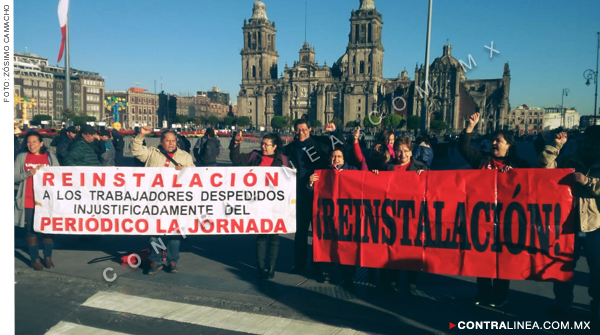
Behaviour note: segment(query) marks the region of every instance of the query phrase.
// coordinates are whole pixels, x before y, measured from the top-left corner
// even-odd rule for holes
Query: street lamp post
[[[564,108],[564,97],[567,96],[570,91],[568,88],[564,88],[562,91],[561,107],[561,111],[560,111],[562,115],[561,126],[564,127],[565,127],[565,118],[566,112]]]
[[[600,32],[597,32],[598,38],[597,50],[597,54],[596,71],[594,71],[591,69],[586,70],[583,75],[586,80],[586,85],[588,86],[592,83],[590,82],[592,79],[595,85],[595,93],[594,114],[594,118],[593,125],[596,125],[596,121],[598,90],[598,66],[600,55]]]
[[[424,85],[426,90],[428,89],[429,69],[429,59],[430,51],[429,53],[431,30],[432,4],[432,0],[429,0],[428,12],[427,29],[426,41],[425,64],[425,78]],[[421,135],[425,134],[427,127],[428,129],[427,120],[427,94],[425,94],[423,98],[423,103],[421,113]]]

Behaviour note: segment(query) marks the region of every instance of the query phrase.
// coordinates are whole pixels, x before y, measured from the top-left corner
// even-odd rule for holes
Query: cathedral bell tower
[[[381,41],[382,31],[382,16],[375,8],[374,0],[360,0],[360,9],[352,12],[350,20],[351,26],[347,48],[348,62],[348,71],[344,74],[350,78],[355,78],[358,80],[376,80],[382,78],[383,58],[384,49]]]
[[[254,2],[253,9],[253,15],[248,22],[244,21],[243,29],[244,41],[244,47],[241,52],[242,58],[242,84],[256,83],[257,84],[266,82],[270,79],[277,79],[278,72],[277,68],[278,56],[276,49],[276,34],[275,23],[268,20],[266,13],[266,6],[261,0]]]
[[[253,126],[260,127],[269,127],[271,118],[274,114],[273,95],[269,96],[267,91],[272,91],[278,80],[278,54],[276,50],[276,34],[275,23],[268,20],[265,4],[259,0],[254,3],[252,16],[248,21],[244,20],[243,29],[244,46],[240,53],[242,57],[242,81],[238,98],[238,114],[249,117]]]

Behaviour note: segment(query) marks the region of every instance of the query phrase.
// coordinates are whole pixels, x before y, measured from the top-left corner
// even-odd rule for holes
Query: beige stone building
[[[131,87],[125,91],[106,91],[106,97],[116,97],[125,99],[127,102],[127,109],[119,112],[119,120],[123,128],[133,128],[136,126],[150,126],[154,128],[159,127],[159,123],[157,111],[159,106],[158,95],[148,92],[148,89],[136,87]],[[112,123],[113,115],[112,110],[105,109],[106,115],[106,122]]]
[[[536,107],[531,107],[525,104],[523,104],[514,109],[510,110],[507,121],[508,123],[508,130],[513,130],[517,135],[532,134],[536,134],[543,131],[544,119],[545,114],[544,109]]]
[[[26,110],[26,115],[23,115],[23,104],[16,104],[14,110],[14,120],[31,120],[35,114],[50,115],[53,119],[53,125],[62,125],[63,111],[66,105],[66,100],[64,96],[65,88],[65,72],[64,68],[48,65],[48,59],[32,54],[14,53],[14,75],[15,92],[20,97],[34,100],[35,104]],[[95,117],[97,121],[103,120],[105,114],[103,110],[104,88],[104,79],[96,72],[71,69],[71,93],[72,109],[75,114]]]
[[[195,96],[174,96],[177,100],[177,106],[176,115],[186,115],[192,118],[201,116],[206,117],[210,115],[214,115],[222,119],[230,110],[230,106],[214,102],[208,97],[200,92]]]
[[[414,80],[410,79],[406,70],[396,79],[383,78],[383,62],[384,48],[382,42],[383,16],[376,9],[374,0],[360,0],[360,9],[351,11],[348,41],[345,53],[330,66],[315,62],[315,49],[305,42],[299,51],[298,60],[293,62],[292,66],[285,65],[282,77],[277,77],[278,55],[276,48],[276,36],[275,23],[268,19],[265,5],[261,0],[254,3],[252,17],[243,24],[244,44],[241,52],[242,64],[242,81],[237,101],[238,116],[250,116],[253,125],[270,127],[272,117],[278,115],[299,118],[306,114],[311,119],[317,119],[324,123],[336,118],[345,123],[352,121],[362,122],[373,110],[381,114],[420,115],[423,96],[428,100],[427,125],[433,120],[444,120],[449,128],[459,132],[464,127],[467,117],[475,111],[480,111],[488,121],[480,126],[483,133],[507,127],[505,121],[508,113],[510,84],[510,71],[506,63],[502,79],[467,80],[465,66],[451,55],[451,46],[447,43],[443,49],[443,56],[435,59],[430,69],[429,86],[424,83],[424,66],[416,67]]]

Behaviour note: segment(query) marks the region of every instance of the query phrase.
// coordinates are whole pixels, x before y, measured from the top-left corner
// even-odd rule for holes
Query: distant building
[[[544,130],[552,130],[561,127],[561,126],[566,129],[578,129],[580,122],[580,117],[578,113],[575,109],[569,109],[566,107],[559,107],[545,107],[544,122],[543,126]]]
[[[517,135],[532,134],[536,134],[543,131],[544,119],[544,109],[536,107],[530,107],[525,104],[523,104],[514,109],[509,112],[507,122],[507,129],[514,131]]]
[[[583,130],[589,126],[594,125],[594,116],[592,115],[584,115],[580,117],[580,129]],[[598,125],[600,125],[600,117],[597,117],[596,120],[595,124]]]
[[[158,113],[159,127],[164,128],[170,128],[172,124],[176,123],[177,104],[178,98],[176,95],[165,94],[164,91],[158,94],[159,104]]]
[[[119,121],[124,128],[133,128],[136,126],[143,126],[160,127],[158,113],[159,103],[158,94],[149,93],[147,89],[136,87],[131,87],[126,91],[106,91],[106,97],[113,97],[124,98],[127,102],[127,109],[119,112]],[[113,114],[112,110],[105,109],[106,117],[106,121],[109,122],[113,119]]]
[[[42,114],[52,116],[54,125],[62,125],[63,111],[66,107],[65,90],[65,71],[63,67],[50,66],[47,59],[36,55],[27,53],[23,54],[14,52],[14,75],[15,93],[22,98],[33,99],[36,104],[27,110],[27,114],[23,115],[22,104],[15,105],[14,114],[15,120],[31,120],[34,115]],[[77,115],[95,116],[97,122],[104,120],[105,114],[103,110],[104,90],[105,85],[104,80],[99,73],[75,69],[71,68],[71,78],[70,76],[72,111]]]
[[[243,47],[241,51],[242,79],[238,96],[238,116],[248,116],[255,127],[269,127],[273,116],[290,116],[295,120],[306,114],[310,120],[317,119],[324,124],[335,118],[345,124],[350,121],[363,122],[372,110],[387,114],[394,113],[403,116],[420,115],[423,96],[427,98],[426,126],[433,120],[442,120],[456,133],[465,127],[469,115],[477,111],[481,112],[485,121],[478,125],[480,131],[484,133],[508,127],[506,123],[509,105],[510,81],[510,70],[507,62],[501,78],[494,79],[466,80],[466,68],[471,69],[471,60],[465,65],[451,55],[451,46],[447,43],[443,48],[443,55],[434,60],[430,69],[429,85],[425,85],[425,67],[416,65],[414,81],[410,79],[405,69],[398,78],[388,79],[383,77],[383,62],[384,48],[382,42],[383,16],[376,10],[374,0],[360,0],[360,9],[351,11],[348,41],[345,53],[329,67],[325,61],[322,65],[316,61],[314,48],[305,41],[298,53],[298,60],[293,62],[291,67],[286,64],[282,74],[278,77],[278,58],[275,23],[268,19],[265,4],[261,1],[254,2],[252,17],[243,23]]]
[[[177,106],[176,115],[185,115],[191,118],[203,116],[207,116],[210,112],[210,99],[205,95],[201,95],[199,91],[196,96],[177,96]]]
[[[190,118],[199,117],[207,117],[211,115],[214,115],[222,119],[224,117],[229,113],[231,108],[229,104],[223,104],[213,101],[205,94],[199,94],[207,92],[198,92],[197,96],[177,96],[177,115],[186,115]]]
[[[197,94],[199,96],[206,96],[209,100],[210,102],[219,104],[224,105],[226,106],[231,104],[230,96],[229,93],[225,92],[221,92],[219,87],[213,87],[212,86],[211,91],[198,91]]]

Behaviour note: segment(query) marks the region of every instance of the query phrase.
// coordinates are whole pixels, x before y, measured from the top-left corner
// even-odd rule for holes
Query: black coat
[[[68,152],[69,147],[72,142],[72,141],[69,137],[65,135],[58,138],[56,145],[56,155],[60,165],[64,165],[64,160]]]
[[[124,149],[124,142],[123,138],[116,129],[113,129],[112,132],[112,142],[116,152],[118,153],[119,152],[123,153]]]
[[[339,132],[334,132],[327,136],[311,136],[301,144],[296,140],[283,147],[283,152],[290,160],[294,168],[298,169],[297,178],[297,185],[307,185],[310,177],[316,169],[326,169],[329,164],[330,154],[333,148],[333,143],[341,142],[344,143],[343,138]],[[306,152],[302,149],[302,145],[306,145],[307,150]],[[302,159],[303,164],[298,160]]]
[[[406,171],[415,171],[420,170],[427,171],[431,169],[424,163],[420,161],[411,158],[411,162],[409,166]],[[395,165],[397,164],[391,163],[390,163],[386,165],[387,171],[394,171],[395,169]]]

